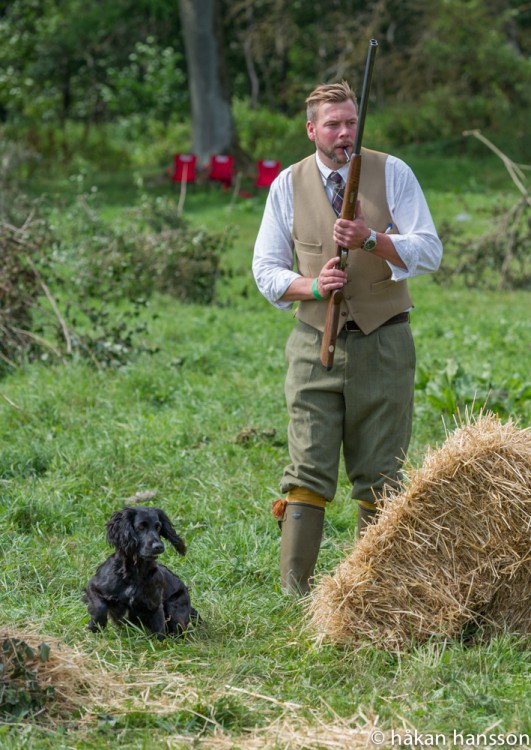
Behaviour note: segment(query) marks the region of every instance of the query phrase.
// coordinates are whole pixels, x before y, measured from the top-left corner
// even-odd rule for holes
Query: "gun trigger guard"
[[[348,250],[344,248],[340,248],[340,254],[339,269],[341,270],[345,270],[347,264],[348,258]]]

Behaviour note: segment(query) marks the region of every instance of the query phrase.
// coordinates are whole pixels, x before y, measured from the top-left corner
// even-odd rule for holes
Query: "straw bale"
[[[531,554],[518,566],[514,575],[504,576],[495,594],[483,613],[485,635],[488,636],[500,630],[527,635],[531,635]]]
[[[387,495],[380,518],[332,574],[321,578],[308,602],[309,620],[319,639],[327,638],[335,642],[368,642],[388,649],[402,649],[436,636],[457,637],[469,623],[487,623],[492,632],[505,629],[528,633],[531,628],[531,609],[529,605],[531,542],[531,435],[530,429],[519,429],[510,420],[503,424],[494,414],[484,413],[474,418],[469,417],[448,435],[441,448],[428,450],[422,468],[408,471],[408,479],[401,491]]]

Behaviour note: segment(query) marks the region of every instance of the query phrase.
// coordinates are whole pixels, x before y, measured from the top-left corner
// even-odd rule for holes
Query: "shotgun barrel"
[[[360,102],[356,135],[352,155],[349,161],[349,170],[345,190],[341,214],[341,218],[353,220],[355,215],[361,172],[361,149],[373,69],[378,42],[372,38],[369,42]],[[333,364],[340,317],[340,307],[344,297],[342,289],[337,289],[330,295],[320,355],[322,364],[328,371],[332,369]],[[344,270],[348,260],[348,249],[338,246],[337,250],[338,262],[338,267]]]

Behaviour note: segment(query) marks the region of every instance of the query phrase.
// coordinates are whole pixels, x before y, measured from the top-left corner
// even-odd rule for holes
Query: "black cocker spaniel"
[[[186,552],[185,543],[177,534],[166,513],[158,508],[141,506],[133,507],[128,506],[114,513],[107,525],[107,541],[116,548],[116,552],[100,565],[86,588],[84,598],[91,618],[88,627],[93,633],[105,627],[109,618],[118,625],[126,621],[150,630],[162,639],[167,635],[182,635],[188,628],[191,620],[199,619],[196,610],[192,607],[188,589],[181,579],[156,560],[165,550],[161,537],[167,539],[181,556]]]

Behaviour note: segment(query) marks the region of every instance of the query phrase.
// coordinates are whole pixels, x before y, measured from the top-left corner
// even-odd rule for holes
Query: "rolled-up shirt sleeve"
[[[391,238],[398,254],[406,265],[406,269],[390,264],[393,280],[398,281],[424,274],[435,272],[439,267],[442,256],[442,245],[433,222],[427,202],[420,186],[412,170],[402,161],[390,155],[386,163],[386,186],[388,203],[394,226]]]
[[[300,275],[294,271],[294,258],[292,233],[293,215],[293,205],[291,171],[291,166],[281,173],[271,185],[258,235],[255,244],[252,267],[254,277],[259,290],[270,303],[281,309],[291,309],[292,303],[279,301],[293,281]]]

